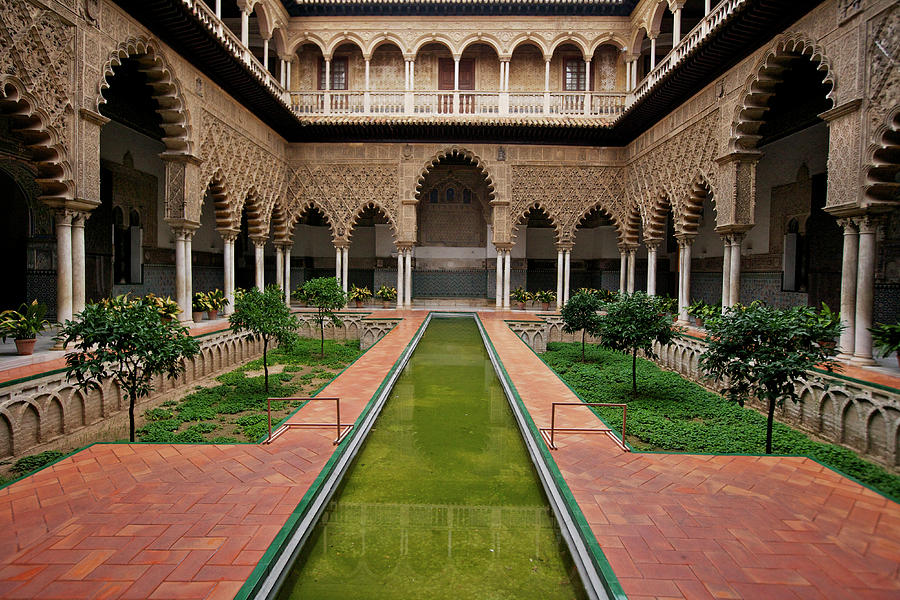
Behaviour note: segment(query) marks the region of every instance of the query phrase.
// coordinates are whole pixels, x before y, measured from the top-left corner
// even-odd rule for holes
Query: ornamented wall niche
[[[483,176],[471,167],[465,168],[441,165],[432,170],[426,183],[421,192],[418,207],[418,240],[420,245],[431,246],[447,246],[484,247],[486,243],[486,225],[490,220],[491,210],[486,201],[486,189]]]
[[[135,169],[130,154],[126,152],[121,165],[111,161],[101,160],[101,164],[104,169],[108,170],[111,176],[111,197],[113,210],[117,207],[121,209],[124,221],[122,226],[129,227],[133,225],[130,221],[131,210],[136,210],[140,218],[140,225],[143,229],[143,247],[155,247],[157,238],[157,217],[156,206],[158,181],[154,175]]]

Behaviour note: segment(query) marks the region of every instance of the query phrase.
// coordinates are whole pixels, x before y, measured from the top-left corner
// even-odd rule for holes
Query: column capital
[[[73,210],[63,208],[55,211],[54,214],[54,218],[56,226],[72,226],[73,221],[78,213]]]
[[[880,226],[884,223],[882,217],[867,214],[854,218],[853,220],[860,234],[875,234]]]
[[[858,230],[857,225],[852,217],[842,217],[837,219],[837,223],[843,230],[843,235],[858,235]]]
[[[175,218],[171,218],[165,220],[172,230],[177,233],[180,231],[191,234],[199,228],[200,224],[197,222],[185,219]]]
[[[677,10],[682,10],[685,4],[686,4],[686,0],[668,0],[668,4],[669,8],[673,13]]]
[[[679,247],[691,246],[695,238],[695,234],[686,234],[682,233],[680,234],[676,234],[675,236],[678,241]]]
[[[217,229],[218,233],[220,234],[224,241],[229,242],[234,242],[239,235],[239,231],[234,229]]]
[[[264,247],[268,240],[266,237],[255,237],[251,236],[250,239],[253,245],[257,248],[264,248]]]
[[[644,246],[650,251],[657,251],[661,244],[663,240],[659,239],[644,239]]]
[[[562,242],[554,244],[558,252],[570,251],[574,248],[574,243],[570,242]]]

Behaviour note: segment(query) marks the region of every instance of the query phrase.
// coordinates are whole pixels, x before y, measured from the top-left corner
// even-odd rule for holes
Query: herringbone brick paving
[[[624,453],[599,435],[562,435],[553,456],[629,598],[900,598],[900,511],[897,504],[807,459]],[[98,444],[0,491],[0,524],[7,534],[0,539],[0,598],[233,598],[333,451],[333,430],[291,430],[270,446]],[[536,424],[547,427],[551,401],[575,401],[575,397],[503,323],[512,313],[482,312],[481,319]],[[342,423],[354,420],[424,319],[425,311],[408,311],[397,328],[320,394],[342,397]],[[292,419],[295,423],[333,419],[333,403],[311,403]],[[564,424],[583,425],[597,422],[586,409],[575,409]]]

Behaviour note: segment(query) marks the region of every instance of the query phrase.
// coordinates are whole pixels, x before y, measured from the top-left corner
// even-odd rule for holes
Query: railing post
[[[272,433],[271,418],[271,398],[267,398],[267,405],[268,427],[268,434],[267,443],[271,442]]]

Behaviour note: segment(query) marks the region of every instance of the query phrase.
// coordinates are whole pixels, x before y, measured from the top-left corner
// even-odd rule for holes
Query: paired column
[[[627,279],[627,290],[629,294],[633,294],[635,289],[636,255],[636,248],[631,247],[627,251],[628,274]]]
[[[342,265],[343,253],[341,247],[336,247],[336,258],[335,277],[339,285],[343,288],[343,270]]]
[[[79,212],[74,215],[72,222],[72,288],[73,316],[81,313],[85,307],[86,283],[85,265],[86,261],[85,248],[85,224],[88,214]]]
[[[348,278],[349,268],[349,246],[345,246],[341,248],[342,256],[343,254],[342,267],[342,276],[341,280],[344,293],[348,292],[349,286]]]
[[[74,211],[62,209],[56,212],[55,217],[57,248],[57,321],[63,323],[67,320],[71,320],[73,316],[73,306],[72,261],[73,257],[72,248],[72,223],[75,216]]]
[[[722,308],[723,314],[726,309],[732,305],[731,298],[731,257],[732,247],[730,234],[722,234],[723,246],[722,281]]]
[[[511,252],[508,248],[503,250],[504,262],[504,273],[503,296],[503,307],[510,308],[511,276]]]
[[[659,244],[659,240],[645,240],[645,244],[648,252],[647,279],[647,294],[651,296],[656,296],[657,272],[657,255]]]
[[[293,246],[292,244],[286,244],[282,246],[284,258],[283,261],[283,265],[284,273],[282,278],[283,282],[283,288],[286,306],[290,307],[291,301],[291,254]]]
[[[856,220],[859,240],[856,289],[856,299],[854,333],[854,355],[853,362],[862,365],[868,365],[876,363],[872,357],[872,336],[869,329],[872,325],[874,289],[876,234],[879,223],[873,217],[866,215]]]
[[[619,290],[619,292],[627,292],[627,272],[628,268],[627,261],[627,252],[625,248],[619,248],[620,258]]]
[[[566,248],[564,251],[564,271],[563,294],[563,304],[569,303],[570,293],[571,253],[571,248]]]
[[[741,264],[741,246],[744,235],[743,233],[732,233],[731,238],[730,267],[730,281],[729,306],[733,306],[740,303]]]
[[[689,317],[687,310],[690,303],[691,250],[693,241],[692,237],[685,236],[678,239],[679,249],[679,284],[678,307],[678,321],[683,324],[688,323]]]
[[[495,304],[496,308],[500,308],[504,305],[503,300],[503,295],[505,287],[504,284],[504,264],[503,251],[497,248],[496,261]]]
[[[397,307],[400,308],[404,305],[405,291],[405,269],[404,250],[398,247],[397,256],[397,283],[396,287],[397,291]]]
[[[561,308],[565,303],[564,290],[564,257],[565,249],[561,248],[558,248],[557,267],[557,288],[556,292],[557,304],[557,309]]]
[[[283,247],[280,245],[276,245],[276,285],[284,291],[284,258]]]
[[[265,286],[264,273],[264,251],[266,240],[262,239],[252,239],[254,247],[255,265],[255,286],[261,291],[263,291]]]
[[[190,227],[183,225],[172,225],[175,236],[176,274],[176,299],[182,312],[180,318],[182,322],[190,323],[192,314],[192,301],[193,297],[192,286],[192,238],[196,227]]]
[[[855,348],[855,324],[859,238],[859,233],[855,222],[851,217],[838,220],[839,225],[843,228],[843,243],[840,315],[844,328],[841,333],[840,342],[840,354],[842,358],[849,358],[853,356]]]
[[[224,294],[228,302],[224,309],[224,314],[232,314],[234,310],[235,267],[235,260],[234,245],[238,232],[230,230],[220,232],[223,238],[223,246]]]
[[[405,277],[404,275],[405,282],[404,303],[407,307],[411,307],[412,291],[412,248],[407,248],[405,254],[406,254],[405,269]]]

